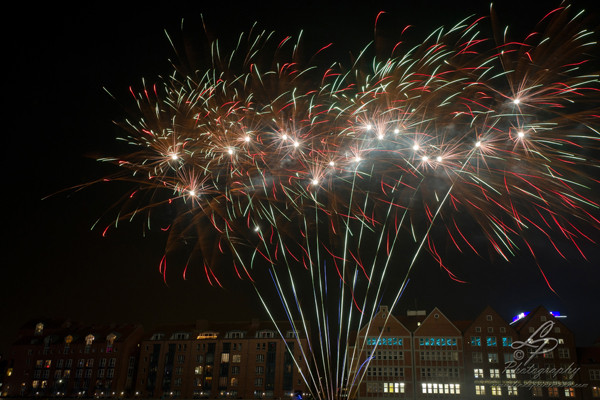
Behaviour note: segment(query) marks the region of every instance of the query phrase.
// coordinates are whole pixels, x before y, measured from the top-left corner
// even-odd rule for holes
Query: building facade
[[[307,372],[305,356],[308,342],[305,338],[296,337],[294,331],[281,332],[285,337],[285,341],[273,324],[255,320],[249,323],[217,323],[199,322],[194,326],[167,327],[156,330],[145,337],[140,346],[140,358],[135,390],[137,396],[156,398],[170,397],[181,398],[283,398],[297,392],[307,392],[302,373]]]
[[[26,324],[21,330],[17,340],[10,349],[6,377],[2,390],[4,396],[36,397],[41,396],[77,396],[81,397],[94,396],[117,396],[126,397],[131,395],[134,383],[138,344],[143,333],[142,326],[129,324],[100,326],[75,324],[68,321],[42,320]]]

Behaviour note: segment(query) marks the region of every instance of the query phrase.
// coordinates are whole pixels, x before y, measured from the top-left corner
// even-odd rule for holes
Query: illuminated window
[[[44,324],[40,322],[41,323],[37,323],[35,327],[35,335],[41,335],[43,333],[44,325]]]
[[[502,337],[502,346],[505,347],[511,347],[512,343],[512,337]]]
[[[517,394],[517,387],[515,386],[507,386],[507,391],[509,396],[516,396]]]
[[[106,349],[106,353],[111,353],[113,349],[114,342],[117,336],[114,333],[110,333],[107,337],[106,339],[107,341]]]
[[[38,388],[39,384],[39,380],[33,380],[32,383],[32,388]]]
[[[531,392],[533,397],[539,397],[543,396],[543,391],[541,387],[535,386],[531,388]]]
[[[595,398],[600,397],[600,387],[592,387],[592,397],[594,397]]]
[[[51,365],[52,360],[46,360],[44,364],[44,368],[48,369],[49,367],[50,369]]]
[[[230,358],[230,354],[228,353],[222,353],[221,356],[221,363],[228,363]]]
[[[502,394],[501,386],[491,386],[491,394],[494,396],[501,396]]]
[[[194,370],[194,373],[197,375],[201,375],[203,372],[203,366],[196,366]]]
[[[507,379],[516,379],[516,374],[514,369],[506,369],[506,375]]]
[[[92,334],[90,334],[86,336],[85,339],[86,346],[90,346],[92,345],[95,338]]]
[[[488,353],[488,362],[491,363],[498,363],[498,357],[497,353]]]
[[[11,376],[13,372],[13,368],[7,368],[6,372],[6,376],[9,377]]]
[[[474,378],[484,378],[483,368],[477,368],[475,369],[474,370]]]
[[[232,377],[234,378],[231,378],[230,382],[230,386],[233,387],[237,387],[238,385],[238,378],[236,377]]]
[[[548,396],[551,397],[559,397],[559,391],[557,387],[549,387],[548,390]]]
[[[500,378],[500,374],[499,369],[490,369],[490,378]]]
[[[477,336],[472,336],[471,339],[471,345],[474,346],[481,346],[481,337]]]
[[[497,345],[496,338],[497,337],[487,337],[486,340],[487,346],[495,346]]]
[[[485,385],[476,385],[475,388],[475,394],[478,395],[485,395]]]
[[[567,387],[564,389],[565,397],[575,397],[575,389],[571,387]]]
[[[383,392],[386,393],[405,393],[405,385],[404,383],[394,382],[387,382],[383,383]]]

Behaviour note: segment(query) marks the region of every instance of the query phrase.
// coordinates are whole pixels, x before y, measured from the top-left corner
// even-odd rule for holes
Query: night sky
[[[97,155],[112,155],[121,149],[115,139],[121,131],[112,121],[122,121],[127,115],[124,105],[130,105],[129,85],[140,90],[142,77],[151,82],[171,72],[169,60],[176,58],[164,31],[171,33],[177,45],[184,43],[179,27],[183,17],[189,27],[198,27],[202,13],[210,34],[227,40],[250,28],[255,21],[265,30],[275,30],[280,37],[295,35],[303,28],[308,49],[317,49],[333,41],[332,55],[345,63],[350,52],[359,52],[373,37],[374,20],[379,10],[388,12],[382,28],[415,25],[415,39],[443,24],[450,25],[471,14],[488,15],[488,2],[434,1],[380,3],[364,2],[360,7],[336,6],[314,1],[284,5],[264,2],[258,7],[221,2],[210,7],[199,2],[164,2],[159,6],[130,7],[86,4],[85,9],[53,4],[34,9],[22,9],[4,17],[14,23],[4,31],[4,64],[9,66],[2,83],[4,99],[4,130],[3,257],[0,290],[0,354],[5,353],[21,324],[38,317],[62,317],[91,322],[139,322],[149,328],[162,323],[191,322],[197,319],[245,319],[264,316],[248,284],[235,280],[224,282],[226,289],[211,288],[198,270],[185,282],[176,268],[168,277],[167,286],[158,270],[167,235],[158,229],[143,237],[142,222],[125,223],[102,238],[102,229],[89,230],[95,220],[103,215],[127,188],[119,185],[98,185],[79,191],[59,191],[103,177],[115,170],[94,160]],[[584,248],[588,261],[570,252],[567,262],[541,242],[538,247],[539,261],[557,294],[548,288],[531,257],[523,252],[509,263],[472,256],[447,260],[453,271],[468,284],[455,282],[425,254],[420,260],[398,309],[440,307],[450,318],[473,319],[488,303],[507,318],[540,305],[567,315],[566,325],[574,331],[580,345],[590,344],[600,336],[600,251],[593,244]],[[536,8],[531,1],[502,1],[498,8],[502,20],[518,29],[530,27],[548,11]],[[199,54],[203,54],[203,39],[200,34],[184,41]],[[588,2],[596,4],[594,23],[598,23],[598,1]],[[118,98],[107,96],[103,86]],[[574,2],[579,6],[590,6],[584,2]]]

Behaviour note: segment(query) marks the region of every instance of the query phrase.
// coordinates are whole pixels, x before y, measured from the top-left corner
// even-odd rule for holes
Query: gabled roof
[[[423,321],[416,329],[414,332],[415,336],[419,335],[419,331],[424,329],[426,327],[431,323],[441,317],[448,322],[451,327],[456,331],[456,334],[462,336],[462,333],[451,320],[444,315],[439,308],[435,307],[427,316]]]

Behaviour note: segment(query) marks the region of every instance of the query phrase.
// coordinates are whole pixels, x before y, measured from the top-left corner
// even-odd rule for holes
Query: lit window
[[[474,370],[474,378],[484,378],[483,368],[477,368],[475,369]]]
[[[228,363],[230,358],[230,354],[228,353],[222,353],[221,356],[221,363]]]
[[[516,374],[514,369],[506,369],[506,375],[507,379],[516,379]]]
[[[595,397],[600,397],[600,387],[592,387],[592,397],[597,398]]]
[[[40,322],[41,323],[37,323],[35,327],[35,335],[41,335],[43,333],[44,325],[44,324]]]
[[[490,378],[499,378],[500,376],[500,374],[499,369],[490,369]]]
[[[575,389],[571,387],[567,387],[564,389],[565,397],[575,397]]]
[[[475,388],[475,394],[478,395],[485,395],[485,385],[476,385]]]
[[[502,394],[501,386],[491,386],[491,394],[494,396],[501,396]]]
[[[509,396],[516,396],[517,394],[517,387],[515,386],[507,386],[507,391]]]
[[[533,386],[531,389],[532,396],[535,397],[539,397],[543,396],[543,392],[542,388],[537,386]]]
[[[197,375],[201,375],[203,372],[203,366],[196,366],[194,370],[194,373]]]
[[[505,347],[511,347],[512,343],[512,337],[502,337],[502,346]]]
[[[548,390],[548,396],[551,397],[559,397],[559,391],[557,387],[549,387]]]
[[[497,353],[488,353],[488,362],[491,363],[498,363],[498,357]]]
[[[95,338],[92,334],[90,334],[85,337],[86,346],[91,346]]]
[[[496,337],[487,337],[486,342],[488,347],[489,346],[497,346]]]
[[[481,346],[481,338],[478,336],[472,336],[471,339],[471,345],[474,346]]]
[[[241,355],[239,354],[235,354],[233,355],[232,356],[232,362],[235,363],[241,363]]]

